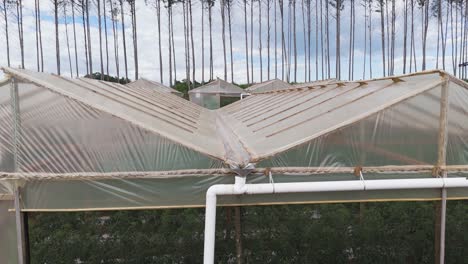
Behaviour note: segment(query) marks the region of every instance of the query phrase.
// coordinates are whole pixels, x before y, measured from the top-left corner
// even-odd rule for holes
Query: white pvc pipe
[[[319,192],[350,191],[382,190],[419,189],[440,189],[462,187],[468,187],[468,182],[466,178],[435,178],[413,179],[377,180],[330,181],[328,182],[309,182],[287,183],[249,184],[245,184],[245,177],[236,176],[235,184],[212,185],[207,191],[206,196],[205,230],[204,247],[204,264],[214,264],[216,214],[217,196],[222,195],[262,194],[287,193],[304,193]]]

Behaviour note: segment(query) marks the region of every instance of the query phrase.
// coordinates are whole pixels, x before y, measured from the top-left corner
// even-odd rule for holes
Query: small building
[[[287,89],[293,87],[288,83],[278,79],[272,79],[274,80],[270,80],[263,82],[255,84],[245,89],[250,93],[258,93],[274,91],[279,90]]]
[[[143,78],[139,78],[141,79],[136,80],[125,85],[132,88],[153,89],[160,92],[169,93],[180,96],[181,98],[183,95],[183,93],[179,91],[169,87],[157,82]]]
[[[189,95],[190,101],[209,109],[217,109],[224,106],[236,101],[240,99],[242,94],[246,91],[241,88],[218,78],[217,79],[207,84],[197,88],[189,91]]]

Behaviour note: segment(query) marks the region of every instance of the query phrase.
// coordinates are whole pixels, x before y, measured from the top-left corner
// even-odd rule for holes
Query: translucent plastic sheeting
[[[18,263],[17,256],[17,245],[15,217],[15,212],[9,212],[9,209],[13,207],[13,201],[0,200],[0,263]]]
[[[9,82],[3,85],[0,85],[0,167],[0,171],[8,172],[12,172],[14,168],[13,164],[13,160],[12,151],[13,153],[12,142],[13,142],[12,133],[13,129],[12,120],[10,94],[10,84]]]
[[[279,92],[256,95],[248,98],[225,109],[220,109],[230,118],[229,123],[251,154],[253,161],[259,161],[274,156],[279,155],[283,152],[319,137],[360,121],[389,107],[396,106],[407,99],[420,96],[427,91],[441,86],[446,80],[440,76],[440,72],[409,76],[405,76],[400,79],[384,79],[362,82],[339,83],[328,85],[324,88],[295,90],[286,90]],[[426,100],[431,108],[434,104],[436,109],[440,109],[439,104]],[[438,125],[438,120],[434,119],[435,123],[430,125]],[[379,118],[378,124],[382,123]],[[400,114],[405,115],[405,111]]]
[[[80,180],[30,181],[23,189],[22,210],[41,211],[97,210],[151,209],[166,208],[201,207],[205,206],[205,197],[207,189],[214,184],[234,184],[234,176],[192,176],[185,177],[162,179],[136,179],[120,180],[116,179],[87,181]],[[440,199],[440,190],[392,190],[386,191],[333,192],[262,195],[224,196],[218,197],[220,205],[286,204],[291,203],[307,203],[357,201],[424,200],[435,200]],[[311,182],[360,180],[353,174],[331,174],[324,175],[272,175],[273,183],[290,182]],[[389,173],[385,174],[364,174],[365,180],[387,179],[428,178],[433,176],[429,173]],[[448,193],[450,199],[468,199],[468,189],[449,189]],[[250,175],[247,179],[247,183],[269,183],[271,178],[261,175]]]
[[[190,101],[205,108],[213,110],[216,109],[220,108],[220,95],[218,94],[206,94],[193,92],[195,93],[189,93]]]
[[[326,134],[311,141],[262,161],[258,163],[256,167],[342,167],[371,166],[406,165],[436,165],[438,150],[438,144],[441,88],[439,87],[408,99],[357,122]]]
[[[280,90],[289,88],[293,87],[291,85],[281,80],[277,79],[273,79],[268,81],[256,84],[253,85],[244,90],[248,91],[246,92],[255,93],[267,92],[271,91]]]
[[[184,95],[183,94],[177,90],[174,89],[166,86],[160,83],[146,79],[142,78],[127,84],[125,85],[135,89],[141,88],[139,89],[146,89],[151,91],[153,89],[161,92],[170,93],[180,96]]]
[[[170,94],[154,91],[150,93],[141,89],[130,88],[123,85],[87,79],[72,79],[44,73],[37,73],[25,70],[8,69],[19,81],[19,96],[20,104],[27,104],[32,107],[36,107],[40,101],[48,107],[60,108],[60,104],[54,104],[45,93],[29,98],[28,102],[23,102],[26,92],[35,89],[42,89],[57,94],[57,97],[69,98],[83,105],[92,112],[99,111],[117,117],[123,122],[133,124],[151,133],[157,134],[196,151],[222,160],[224,156],[222,145],[217,136],[214,126],[210,123],[213,113],[181,98]],[[27,88],[28,84],[34,88]],[[70,111],[71,116],[76,114]]]
[[[152,171],[190,169],[221,168],[223,163],[152,132],[141,128],[131,123],[90,107],[84,104],[36,86],[19,83],[20,98],[21,136],[19,158],[19,172],[47,172],[60,173],[83,172]]]
[[[449,92],[449,102],[450,104],[448,116],[448,134],[447,157],[447,165],[464,165],[468,164],[468,90],[465,88],[455,84],[451,84]],[[437,98],[430,98],[436,102]]]

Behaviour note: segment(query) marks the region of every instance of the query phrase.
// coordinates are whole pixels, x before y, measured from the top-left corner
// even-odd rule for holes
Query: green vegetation
[[[105,81],[118,83],[122,84],[126,84],[130,82],[132,81],[129,79],[123,78],[123,77],[119,79],[119,78],[112,76],[111,76],[104,74],[101,78],[101,73],[97,72],[94,72],[96,73],[86,75],[83,77],[87,78],[99,80],[103,80]]]
[[[434,263],[434,204],[430,202],[393,202],[395,203],[339,204],[272,206],[242,207],[242,242],[244,263]],[[29,228],[32,263],[79,263],[201,263],[203,250],[204,209],[168,210],[70,213],[46,213],[30,214]],[[446,263],[468,263],[468,222],[465,217],[468,213],[468,201],[449,201],[447,214]],[[236,259],[234,217],[234,208],[222,208],[218,211],[216,257],[219,263],[235,263]]]

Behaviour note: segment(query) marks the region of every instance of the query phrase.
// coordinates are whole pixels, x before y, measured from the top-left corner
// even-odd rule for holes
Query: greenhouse
[[[189,90],[189,95],[190,101],[194,103],[209,109],[217,109],[224,106],[236,101],[240,99],[242,94],[246,92],[243,89],[233,84],[227,82],[218,78],[217,79],[209,83],[195,89]]]
[[[141,79],[136,80],[125,85],[134,89],[149,89],[149,90],[153,89],[160,92],[170,93],[176,95],[181,96],[182,98],[183,94],[181,92],[157,82],[143,78],[139,78]]]
[[[210,110],[171,94],[145,88],[137,89],[128,86],[96,80],[71,79],[49,74],[3,67],[6,78],[0,82],[0,231],[0,263],[22,263],[25,242],[22,213],[31,212],[62,212],[176,208],[261,205],[338,202],[413,201],[442,201],[468,198],[466,175],[468,171],[468,122],[465,122],[468,110],[468,85],[443,71],[430,71],[366,81],[341,82],[256,94],[217,110]],[[208,239],[215,220],[207,217],[205,240],[212,244],[205,244],[205,263],[210,263],[210,249],[215,244]]]
[[[255,84],[247,88],[246,89],[247,92],[252,93],[258,93],[272,91],[286,89],[291,87],[291,85],[286,82],[283,81],[278,79],[274,79],[272,80],[271,80]]]

